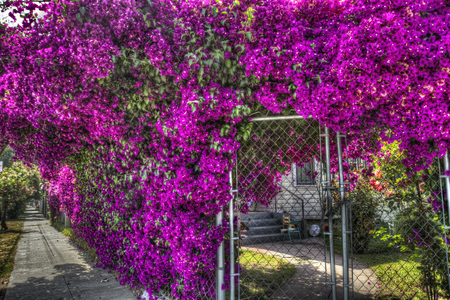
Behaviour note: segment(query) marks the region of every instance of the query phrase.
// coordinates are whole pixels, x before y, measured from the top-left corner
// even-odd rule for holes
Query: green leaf
[[[252,38],[252,36],[251,32],[246,32],[246,35],[249,40],[253,39]]]
[[[80,7],[79,10],[82,15],[84,15],[86,10],[85,7]]]
[[[76,19],[80,22],[82,23],[82,19],[80,13],[77,13],[76,15]]]
[[[241,44],[240,44],[235,47],[239,47],[242,49],[237,53],[242,54],[245,50],[245,46]]]

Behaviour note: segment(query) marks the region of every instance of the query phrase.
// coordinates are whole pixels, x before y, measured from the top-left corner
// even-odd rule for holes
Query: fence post
[[[48,200],[46,196],[44,201],[45,201],[44,209],[45,207],[45,217],[46,219],[50,219],[48,215],[48,209],[49,211],[48,204]]]
[[[43,202],[43,214],[44,218],[47,218],[46,213],[46,209],[47,203],[46,198],[44,195]]]
[[[443,213],[444,244],[446,251],[446,259],[447,273],[448,287],[450,290],[450,272],[449,257],[447,240],[448,240],[447,232],[450,228],[450,205],[449,207],[450,201],[450,179],[448,175],[442,173],[439,166],[440,174],[440,178],[445,180],[445,196],[442,184],[442,180],[440,180],[441,194],[441,201]],[[449,166],[449,159],[448,154],[449,156],[448,149],[443,157],[444,167],[444,172],[449,171],[450,167]],[[444,199],[445,197],[447,200],[447,211],[445,210]],[[449,220],[447,225],[446,217],[448,216]],[[438,160],[438,164],[440,167],[440,163]]]
[[[71,223],[70,220],[66,214],[65,215],[65,219],[64,226],[65,228],[69,228],[71,227]]]
[[[446,195],[448,207],[448,212],[447,210],[449,221],[449,223],[448,223],[450,226],[450,177],[448,176],[444,176],[445,180],[446,191]],[[450,170],[449,157],[448,149],[444,157],[444,167],[445,171],[449,171]]]
[[[217,251],[217,258],[216,279],[216,295],[217,295],[216,299],[219,300],[225,300],[225,292],[222,288],[224,281],[224,275],[225,271],[224,264],[224,244],[223,240]],[[216,225],[218,226],[222,225],[223,217],[223,208],[221,208],[221,210],[216,216]]]
[[[45,204],[44,202],[44,209],[45,209],[44,211],[45,215],[44,215],[46,219],[49,219],[48,212],[48,206],[47,208],[48,204],[48,200],[46,196],[44,199]]]
[[[233,182],[232,171],[229,172],[230,188],[230,193],[232,197],[229,204],[229,215],[230,237],[230,300],[235,300],[235,276],[239,276],[239,273],[235,273],[235,267],[234,263],[235,257],[234,245],[234,241],[240,238],[234,236],[234,194],[237,190],[233,189]]]
[[[326,172],[326,181],[327,199],[328,221],[328,225],[329,229],[328,233],[326,233],[329,237],[330,266],[331,278],[331,282],[330,282],[332,289],[332,299],[336,300],[337,296],[336,291],[336,280],[335,263],[334,246],[333,223],[332,206],[331,183],[330,157],[330,150],[329,129],[327,126],[325,129],[325,138]]]
[[[338,154],[339,176],[339,187],[342,206],[341,209],[342,231],[343,255],[343,282],[344,300],[349,300],[349,277],[348,254],[348,228],[347,205],[345,201],[345,190],[344,179],[343,164],[341,144],[341,134],[339,130],[337,133],[337,148]]]

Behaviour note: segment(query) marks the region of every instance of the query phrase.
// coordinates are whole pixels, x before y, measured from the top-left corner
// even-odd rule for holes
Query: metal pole
[[[449,224],[450,227],[450,180],[449,176],[445,176],[446,192],[448,208],[448,212]],[[445,171],[446,171],[450,170],[449,158],[448,156],[449,154],[447,149],[446,155],[444,157],[444,167]]]
[[[337,147],[338,153],[339,175],[339,187],[341,199],[341,203],[343,204],[341,208],[342,230],[343,255],[343,282],[344,300],[349,300],[349,279],[348,256],[348,243],[347,236],[348,232],[347,215],[347,206],[345,202],[345,190],[343,170],[343,165],[341,143],[341,135],[339,130],[337,133]]]
[[[334,246],[333,225],[332,206],[331,183],[330,157],[330,150],[329,129],[327,126],[325,129],[325,144],[326,166],[326,177],[327,199],[328,221],[329,233],[328,231],[329,239],[330,263],[331,281],[330,283],[332,287],[332,299],[336,300],[337,296],[336,291],[336,280],[335,261]]]
[[[449,222],[446,229],[449,229],[450,223],[450,178],[447,174],[444,178],[445,178],[446,191],[447,205],[447,212],[449,220]],[[444,167],[445,171],[449,171],[450,170],[449,155],[448,149],[444,157]],[[450,285],[450,273],[448,270],[448,274],[449,287]],[[448,251],[446,251],[446,252],[448,256]],[[447,264],[448,267],[448,262]],[[447,260],[448,261],[448,257]]]
[[[445,210],[444,199],[443,189],[442,184],[442,179],[438,182],[440,183],[441,197],[441,202],[443,210],[443,218],[444,232],[444,236],[445,240],[444,241],[446,258],[447,274],[448,286],[450,289],[450,272],[449,257],[447,239],[447,230],[450,229],[450,228],[447,224],[446,219],[446,214],[448,214],[450,220],[450,206],[447,206],[447,211]],[[450,193],[449,195],[450,191],[449,177],[446,175],[441,175],[440,177],[445,179],[446,184],[446,188],[447,202],[449,201]],[[449,170],[448,153],[448,151],[447,151],[444,158],[444,170],[447,171]],[[441,173],[440,161],[438,159],[439,173],[440,175]],[[450,225],[450,221],[449,219],[449,223]]]
[[[232,198],[229,203],[229,209],[230,243],[230,300],[234,300],[235,298],[235,282],[234,282],[236,274],[235,273],[235,269],[234,260],[235,256],[234,249],[234,210],[233,204],[234,200],[233,195],[234,191],[233,188],[233,184],[232,171],[229,172],[230,188],[230,193],[232,197]]]
[[[216,299],[219,300],[225,300],[225,292],[222,288],[224,281],[224,275],[225,271],[224,264],[224,244],[223,240],[217,251],[217,259],[216,280],[216,295],[217,295]],[[216,225],[218,226],[222,225],[223,217],[223,211],[221,207],[221,211],[216,215]]]
[[[252,117],[251,122],[262,121],[277,121],[284,120],[303,119],[307,119],[302,116],[298,115],[294,115],[296,116],[282,116],[264,117],[259,117],[253,118]],[[309,118],[313,117],[311,116],[307,117]]]

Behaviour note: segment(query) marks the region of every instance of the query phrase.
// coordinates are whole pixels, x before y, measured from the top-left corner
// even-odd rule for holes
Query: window
[[[298,166],[294,164],[293,167],[294,170],[293,175],[293,182],[294,186],[299,186],[314,185],[316,184],[315,179],[315,169],[314,160],[311,161],[302,165],[304,166]]]

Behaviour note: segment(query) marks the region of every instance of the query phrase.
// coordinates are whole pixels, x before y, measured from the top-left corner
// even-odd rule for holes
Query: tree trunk
[[[2,204],[3,204],[2,210],[1,221],[1,229],[4,230],[8,230],[8,228],[6,224],[6,218],[8,202],[5,199]]]

